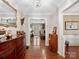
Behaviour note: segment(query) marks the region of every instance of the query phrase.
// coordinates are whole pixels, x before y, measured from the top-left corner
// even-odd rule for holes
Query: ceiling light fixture
[[[34,0],[33,3],[34,1],[34,5],[36,8],[40,7],[41,3],[40,5],[40,0]]]

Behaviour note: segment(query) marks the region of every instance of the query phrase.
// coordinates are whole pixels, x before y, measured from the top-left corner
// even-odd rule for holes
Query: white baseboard
[[[58,51],[58,54],[64,58],[65,58],[65,55],[64,55]]]

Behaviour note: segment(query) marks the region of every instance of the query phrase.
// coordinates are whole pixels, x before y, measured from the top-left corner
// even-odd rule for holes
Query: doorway
[[[31,23],[30,26],[30,44],[34,46],[45,46],[45,24],[43,23]]]
[[[29,33],[28,34],[29,36],[28,37],[29,37],[29,44],[33,46],[34,45],[34,40],[36,38],[36,39],[40,39],[40,40],[36,41],[36,43],[35,44],[39,46],[43,45],[43,46],[48,46],[49,44],[48,44],[48,35],[47,35],[47,19],[43,18],[44,19],[36,18],[36,19],[33,19],[31,18],[28,20],[28,23],[29,23]],[[40,30],[43,28],[44,28],[44,36],[42,37],[40,36],[41,33],[40,33]],[[41,38],[44,38],[44,39],[41,39]],[[32,34],[32,33],[34,33]],[[44,42],[42,43],[42,42]],[[34,35],[33,34],[34,34]]]

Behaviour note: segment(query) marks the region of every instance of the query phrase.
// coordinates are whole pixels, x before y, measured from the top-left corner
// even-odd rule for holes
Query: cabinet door
[[[50,50],[54,52],[57,52],[57,35],[54,35],[54,34],[50,36],[49,47],[50,45]]]
[[[14,41],[9,41],[7,42],[6,42],[0,45],[0,59],[15,59],[15,47],[14,43],[13,45]]]
[[[11,49],[13,50],[9,49],[8,51],[7,49],[4,51],[5,52],[0,55],[0,59],[15,59],[15,50]]]
[[[53,51],[56,52],[57,52],[57,35],[53,35],[52,39],[52,43]]]
[[[10,53],[7,57],[6,55],[6,59],[15,59],[15,51],[13,51],[11,52]]]

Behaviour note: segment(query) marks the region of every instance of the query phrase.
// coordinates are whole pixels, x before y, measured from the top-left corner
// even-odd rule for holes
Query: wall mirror
[[[12,27],[10,26],[15,27],[16,27],[16,17],[12,17],[8,16],[10,17],[0,17],[0,26],[10,27],[8,26]]]
[[[6,5],[8,4],[3,1],[0,1],[0,26],[10,27],[8,26],[12,27],[16,27],[16,14],[14,10],[8,5]]]

